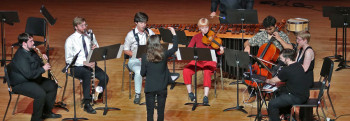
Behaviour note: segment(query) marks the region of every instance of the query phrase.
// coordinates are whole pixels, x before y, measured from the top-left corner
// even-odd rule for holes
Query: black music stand
[[[6,60],[6,51],[5,44],[6,46],[5,37],[5,30],[4,23],[11,25],[14,25],[12,24],[20,22],[17,11],[0,11],[1,27],[1,37],[2,53],[1,66],[5,66],[6,65],[6,61],[10,61],[8,60]]]
[[[249,56],[247,52],[244,52],[236,50],[229,49],[225,49],[225,55],[227,55],[226,58],[225,58],[229,66],[236,67],[236,76],[237,82],[238,82],[239,78],[239,68],[247,68],[249,65],[250,59],[249,61]],[[228,108],[222,111],[237,110],[247,114],[247,110],[246,112],[243,108],[245,107],[239,105],[239,83],[237,83],[236,83],[237,87],[237,103],[236,107],[234,107]],[[243,81],[243,78],[242,79]]]
[[[214,60],[212,57],[213,57],[212,54],[207,55],[209,54],[207,53],[212,53],[210,49],[206,48],[196,48],[196,46],[193,47],[195,48],[192,48],[180,47],[177,54],[177,59],[180,60],[195,60],[195,81],[194,79],[195,98],[194,103],[185,103],[185,105],[193,105],[192,110],[193,111],[195,110],[198,105],[209,106],[210,106],[209,104],[197,103],[197,61],[216,61],[216,56],[214,56]],[[214,53],[215,54],[215,50]]]
[[[73,65],[74,66],[78,56],[81,51],[79,51],[73,58],[71,63],[66,66],[65,71],[67,73],[69,68],[71,68],[71,72],[73,80],[73,94],[74,102],[73,100],[74,104],[74,117],[72,118],[65,118],[61,120],[71,120],[75,121],[82,120],[88,120],[88,118],[83,118],[85,117],[79,118],[77,118],[76,115],[76,109],[75,94],[75,82],[74,73],[74,69]]]
[[[117,44],[113,45],[103,47],[97,48],[96,48],[92,51],[90,51],[87,61],[88,62],[104,61],[104,70],[106,74],[105,77],[106,80],[107,73],[106,70],[106,60],[118,58],[122,57],[121,56],[121,54],[123,50],[123,46],[120,44]],[[106,115],[109,109],[110,110],[122,110],[118,108],[108,107],[107,104],[107,82],[108,81],[104,80],[105,82],[105,107],[99,107],[95,109],[98,110],[104,110],[103,115]],[[100,81],[102,81],[101,79]]]
[[[330,16],[337,13],[337,10],[335,10],[339,7],[329,6],[323,6],[323,17],[329,17],[329,19],[331,19]],[[337,48],[338,32],[338,27],[334,27],[336,30],[335,46],[335,51],[334,56],[329,56],[327,57],[336,59],[335,62],[339,62],[341,60],[342,56],[343,55],[338,55],[337,52]]]
[[[343,28],[343,43],[342,45],[343,49],[342,55],[342,59],[341,59],[337,69],[335,70],[338,71],[342,69],[350,69],[350,66],[348,65],[347,64],[346,55],[347,43],[346,45],[347,35],[347,28],[349,28],[350,18],[349,13],[350,15],[350,7],[338,7],[334,9],[336,9],[337,13],[330,16],[331,22],[331,26],[332,28],[339,27]]]
[[[227,11],[227,15],[226,20],[227,18],[228,23],[233,24],[241,24],[241,29],[242,39],[241,37],[242,43],[242,51],[244,48],[244,33],[245,33],[243,29],[244,29],[243,24],[258,24],[258,17],[257,12],[256,10],[248,9],[236,9],[238,10],[231,11]],[[241,17],[238,17],[239,16]]]

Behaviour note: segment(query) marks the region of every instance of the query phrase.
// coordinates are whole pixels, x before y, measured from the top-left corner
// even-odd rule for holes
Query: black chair
[[[292,108],[291,111],[290,121],[294,120],[293,119],[293,115],[295,107],[316,107],[316,111],[318,118],[319,121],[321,121],[318,111],[318,107],[321,105],[321,101],[325,99],[323,97],[325,85],[327,83],[325,83],[327,78],[325,78],[324,81],[321,82],[321,85],[319,89],[319,94],[317,98],[309,99],[308,100],[305,104],[292,105],[294,106]],[[323,115],[325,121],[326,121],[326,116],[324,111],[322,107],[321,108]]]
[[[129,99],[131,99],[131,80],[133,80],[134,71],[133,73],[128,66],[129,65],[125,62],[129,59],[129,56],[125,54],[124,55],[123,67],[122,80],[122,89],[121,89],[123,92],[124,88],[124,75],[125,69],[126,67],[129,73]]]
[[[222,56],[220,55],[218,56],[216,57],[218,57],[217,60],[217,69],[214,70],[213,74],[214,72],[214,79],[212,80],[216,81],[214,83],[214,94],[216,99],[217,95],[217,74],[216,76],[217,72],[217,71],[218,68],[220,72],[220,78],[222,91],[223,89],[223,85],[224,87],[223,80],[222,67],[222,63],[221,59],[222,61]]]
[[[46,45],[47,23],[45,19],[44,18],[30,17],[27,20],[25,31],[25,33],[27,33],[34,36],[42,36],[44,39],[44,41],[34,41],[34,46],[38,46],[44,44],[45,47]],[[18,42],[13,44],[12,43],[11,50],[11,55],[13,55],[13,48],[20,45],[19,44]]]
[[[326,57],[326,59],[325,57],[323,63],[320,73],[320,77],[319,81],[313,83],[313,87],[309,90],[315,90],[319,89],[322,85],[323,81],[325,84],[324,89],[328,90],[327,91],[328,100],[329,100],[334,114],[336,118],[336,113],[334,107],[332,103],[332,100],[331,100],[329,92],[331,84],[331,80],[334,64],[334,63],[330,58]]]
[[[12,95],[14,94],[18,94],[16,93],[12,91],[12,88],[10,84],[10,80],[9,75],[11,72],[11,63],[7,65],[5,69],[4,67],[5,78],[4,76],[4,82],[2,83],[7,83],[9,94],[10,97],[9,100],[4,116],[3,121],[5,121],[8,110],[9,107],[12,99]],[[20,94],[19,93],[17,99],[16,103],[13,110],[12,115],[16,114],[15,113],[15,111],[19,98]]]
[[[61,102],[63,103],[65,93],[68,80],[68,76],[72,77],[72,75],[66,71],[66,66],[60,71],[63,73],[65,73],[66,77],[65,85],[64,88],[62,96],[62,98]],[[82,98],[83,96],[82,95],[83,91],[82,86],[82,79],[80,79],[76,77],[75,78],[79,80],[80,84],[79,86],[80,88],[80,97],[81,103],[80,107],[83,108],[83,103]],[[66,65],[68,65],[67,63]]]

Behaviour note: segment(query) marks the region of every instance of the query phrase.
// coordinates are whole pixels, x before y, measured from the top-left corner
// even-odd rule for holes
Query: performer
[[[311,82],[307,82],[308,84],[312,86],[313,84],[314,78],[313,71],[315,62],[314,58],[315,58],[314,52],[310,45],[308,44],[310,41],[311,36],[310,33],[305,31],[306,32],[301,32],[297,34],[297,36],[296,41],[298,45],[297,56],[296,61],[301,64],[302,64],[303,67],[308,79],[307,80]]]
[[[281,90],[274,99],[271,100],[268,105],[268,115],[270,119],[270,121],[280,121],[279,115],[282,113],[289,112],[292,105],[297,104],[302,104],[306,102],[308,100],[309,96],[309,90],[310,84],[306,84],[305,81],[309,81],[311,80],[306,80],[304,79],[308,79],[306,74],[304,71],[303,65],[295,61],[296,54],[295,54],[294,50],[290,49],[285,49],[279,57],[281,61],[287,65],[286,67],[283,67],[276,77],[270,78],[272,79],[267,79],[266,82],[271,84],[275,84],[279,82],[284,82],[286,83],[285,90]]]
[[[263,25],[265,29],[266,30],[258,33],[247,41],[245,41],[244,46],[244,51],[250,53],[250,46],[260,46],[266,43],[268,43],[271,38],[273,37],[278,41],[273,41],[273,44],[281,51],[284,49],[293,49],[293,47],[290,43],[290,41],[288,37],[284,32],[276,30],[276,19],[272,16],[267,16],[263,21]],[[255,96],[255,92],[252,91],[255,89],[250,86],[248,86],[248,91],[250,94],[250,98],[244,101],[245,103],[249,103],[254,101],[256,97]]]
[[[51,65],[48,63],[44,65],[43,62],[37,54],[33,49],[34,45],[33,37],[27,33],[23,33],[18,36],[18,42],[20,45],[20,47],[15,54],[10,65],[11,72],[9,72],[9,76],[11,81],[10,84],[14,93],[24,95],[30,97],[34,99],[33,108],[33,113],[30,121],[40,121],[46,118],[61,118],[61,114],[54,114],[52,111],[55,102],[57,90],[58,85],[54,81],[47,78],[42,77],[43,73],[51,69]],[[44,53],[42,58],[47,60],[47,57]]]
[[[211,0],[211,13],[210,15],[212,18],[216,16],[217,7],[219,4],[219,12],[220,10],[219,19],[221,24],[225,23],[229,23],[228,22],[227,20],[222,18],[222,17],[226,17],[226,11],[230,11],[238,9],[253,9],[254,1],[255,0]]]
[[[198,69],[202,69],[204,72],[204,81],[203,79],[204,93],[203,102],[204,104],[208,104],[209,102],[208,97],[209,89],[211,86],[211,77],[213,73],[213,72],[216,68],[217,63],[214,61],[197,61],[197,67]],[[202,19],[199,19],[198,24],[197,24],[201,32],[201,33],[195,35],[191,40],[188,46],[188,47],[207,48],[214,49],[210,46],[206,45],[202,42],[203,35],[205,37],[209,30],[209,23],[208,19],[204,18],[200,18]],[[195,96],[192,92],[192,84],[191,86],[192,80],[192,76],[195,72],[195,61],[193,60],[184,67],[183,74],[184,82],[186,85],[189,97],[190,97],[191,101],[194,101],[195,97]],[[223,54],[224,52],[224,50],[222,46],[219,49],[219,54]]]
[[[78,78],[83,80],[83,95],[84,111],[91,114],[96,114],[96,111],[92,108],[91,104],[92,98],[90,94],[92,71],[93,67],[95,70],[95,76],[99,81],[98,85],[95,89],[97,94],[98,99],[102,99],[103,95],[101,94],[105,88],[104,86],[105,84],[105,79],[108,83],[109,78],[107,74],[99,67],[97,66],[95,62],[88,63],[86,59],[87,59],[88,53],[92,50],[99,47],[99,46],[93,33],[93,43],[91,42],[90,33],[88,36],[87,32],[87,28],[88,24],[86,22],[85,18],[81,17],[75,17],[73,21],[73,25],[75,32],[67,38],[65,45],[65,56],[66,62],[67,64],[71,63],[74,56],[76,54],[80,51],[79,55],[73,68],[74,68],[74,76]]]
[[[142,56],[141,73],[142,77],[146,77],[145,92],[146,97],[147,117],[147,121],[153,121],[154,109],[155,100],[155,96],[157,96],[157,101],[158,105],[157,109],[158,113],[158,117],[157,121],[163,121],[164,119],[164,113],[165,105],[167,94],[167,84],[172,81],[167,65],[167,59],[171,56],[176,52],[178,48],[178,44],[176,34],[174,28],[170,27],[169,28],[169,29],[173,35],[173,47],[169,50],[165,49],[167,48],[162,48],[159,37],[155,35],[150,36],[150,38],[147,44],[147,52],[146,54]]]
[[[146,28],[146,23],[147,25],[148,18],[147,14],[146,14],[142,12],[137,12],[134,17],[134,21],[136,25],[135,29],[131,30],[127,35],[125,39],[124,46],[124,54],[128,55],[128,56],[132,57],[132,54],[136,52],[138,45],[146,45],[148,36],[155,35],[153,31],[150,29]],[[138,104],[140,103],[141,93],[142,81],[142,77],[140,74],[141,67],[141,63],[140,58],[130,58],[128,62],[128,66],[135,74],[134,78],[135,84],[135,95],[134,104]]]

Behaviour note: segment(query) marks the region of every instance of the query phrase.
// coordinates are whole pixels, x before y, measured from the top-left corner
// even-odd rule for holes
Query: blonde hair
[[[201,18],[200,20],[199,18],[198,24],[197,22],[198,27],[202,27],[210,25],[209,24],[209,22],[207,18]]]
[[[303,32],[299,32],[297,35],[297,37],[299,37],[303,39],[307,39],[308,44],[310,42],[311,34],[307,31],[301,31]]]
[[[77,18],[76,16],[73,20],[73,27],[75,30],[75,26],[76,26],[86,21],[85,18],[77,16]]]

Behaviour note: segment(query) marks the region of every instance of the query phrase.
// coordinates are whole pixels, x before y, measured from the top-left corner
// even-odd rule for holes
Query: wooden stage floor
[[[210,14],[210,0],[29,0],[2,0],[0,3],[0,10],[13,10],[19,12],[20,23],[17,23],[13,26],[5,25],[6,33],[6,47],[8,60],[10,59],[11,45],[17,41],[17,36],[25,30],[26,19],[31,16],[38,17],[42,17],[39,11],[41,5],[45,5],[51,14],[57,19],[57,23],[53,26],[49,26],[49,37],[50,47],[53,48],[50,52],[50,60],[54,72],[59,81],[59,85],[63,86],[65,81],[65,77],[61,70],[65,64],[64,55],[64,44],[67,37],[74,32],[72,25],[72,21],[75,16],[82,16],[86,18],[90,28],[93,29],[100,46],[104,46],[119,43],[123,43],[127,33],[135,25],[133,21],[134,14],[139,11],[147,13],[149,17],[149,24],[195,24],[199,18],[206,17]],[[275,6],[260,4],[260,0],[255,0],[254,8],[258,11],[258,16],[260,24],[267,15],[271,15],[276,17],[278,21],[291,18],[306,18],[310,20],[311,44],[316,53],[315,79],[319,79],[319,75],[323,57],[334,55],[334,51],[335,29],[330,28],[330,21],[327,17],[322,17],[322,6],[350,6],[349,0],[292,0],[288,3],[289,7],[283,4],[288,0],[273,0],[280,4]],[[183,105],[189,101],[185,86],[181,85],[176,86],[174,90],[169,90],[165,111],[165,120],[172,121],[194,121],[198,120],[207,121],[214,120],[218,121],[235,120],[254,120],[254,118],[250,118],[245,114],[239,111],[231,111],[223,112],[224,109],[235,106],[236,102],[236,86],[227,85],[234,80],[230,79],[224,79],[224,89],[218,88],[217,95],[215,99],[213,87],[210,91],[209,101],[211,106],[209,107],[200,106],[194,111],[191,110],[192,106]],[[108,89],[108,105],[111,107],[117,107],[122,109],[119,111],[109,111],[107,115],[103,116],[102,111],[98,111],[95,115],[88,114],[81,109],[77,104],[77,116],[89,118],[91,120],[113,120],[127,121],[131,120],[140,121],[146,120],[146,105],[133,105],[133,94],[131,99],[128,98],[128,84],[125,80],[123,92],[121,88],[122,82],[122,65],[123,59],[116,59],[107,61],[107,72],[110,78]],[[330,95],[333,100],[337,115],[350,114],[349,107],[350,94],[349,69],[338,71],[334,71],[332,79],[332,86],[330,91]],[[29,120],[31,116],[33,100],[27,97],[21,96],[19,102],[15,115],[11,115],[15,102],[15,98],[12,100],[6,120],[15,121]],[[73,109],[72,82],[70,78],[68,85],[64,101],[68,106],[69,112],[59,109],[53,109],[57,113],[62,114],[63,118],[73,117]],[[9,98],[6,84],[0,84],[0,93],[0,118],[4,114]],[[256,105],[242,104],[243,96],[247,98],[246,86],[240,85],[239,91],[240,95],[240,102],[250,114],[256,114]],[[199,72],[199,78],[198,99],[201,103],[203,97],[202,74]],[[294,2],[300,2],[305,4],[314,6],[314,9],[291,7]],[[335,118],[330,107],[327,102],[328,107],[327,111],[327,117]],[[57,96],[57,100],[61,101],[62,89],[58,89]],[[350,117],[345,116],[338,119],[343,121],[350,120]],[[211,23],[219,23],[218,19],[209,19]],[[291,41],[295,43],[295,36],[290,34]],[[97,107],[104,106],[101,102],[94,106]],[[80,104],[79,95],[77,95],[77,103]],[[311,92],[312,97],[318,94],[315,92]],[[42,40],[42,37],[35,37],[36,40]],[[266,114],[266,108],[263,106],[263,113]],[[1,68],[0,75],[3,75],[3,68]],[[142,103],[144,100],[144,94],[142,94]],[[339,62],[335,62],[336,69]],[[178,82],[183,82],[181,77]],[[62,120],[60,119],[47,119],[50,120]],[[101,68],[103,63],[99,63]],[[125,73],[126,78],[129,76]],[[79,93],[80,89],[75,92]]]

